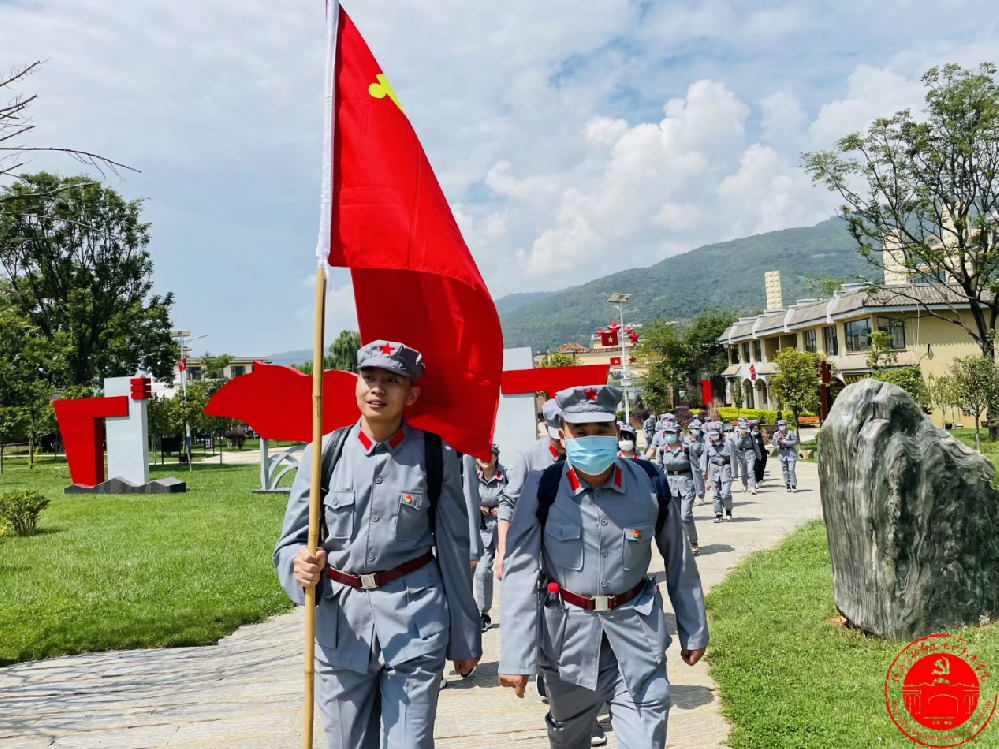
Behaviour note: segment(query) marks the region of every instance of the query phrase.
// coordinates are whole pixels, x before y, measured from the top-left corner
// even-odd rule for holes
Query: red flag
[[[178,363],[178,371],[182,373],[187,369],[187,365],[186,358],[182,358]]]
[[[613,366],[621,366],[622,362],[622,358],[620,357],[611,357],[610,361],[610,365]]]
[[[389,82],[348,15],[341,8],[337,33],[335,65],[329,264],[351,269],[362,341],[384,339],[401,341],[423,352],[427,370],[419,383],[423,394],[407,416],[414,426],[436,432],[458,450],[488,459],[502,375],[503,338],[495,306],[456,223],[422,147]]]

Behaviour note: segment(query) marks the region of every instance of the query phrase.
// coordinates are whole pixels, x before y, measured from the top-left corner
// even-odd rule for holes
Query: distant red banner
[[[552,395],[566,388],[588,385],[605,384],[610,369],[609,365],[580,365],[557,368],[542,368],[505,371],[503,374],[501,392],[506,395],[547,391]]]

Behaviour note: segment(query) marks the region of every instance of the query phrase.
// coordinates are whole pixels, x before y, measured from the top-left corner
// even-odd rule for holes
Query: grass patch
[[[0,537],[0,665],[79,652],[150,647],[212,644],[238,627],[292,608],[278,582],[270,560],[287,501],[284,495],[253,495],[250,490],[259,487],[259,467],[196,465],[193,472],[175,465],[151,469],[152,479],[173,475],[188,482],[187,494],[152,496],[65,495],[62,490],[71,482],[66,464],[49,464],[31,471],[19,465],[7,466],[0,478],[0,490],[24,488],[38,490],[53,502],[41,517],[35,537]]]
[[[885,709],[883,687],[887,668],[906,642],[876,640],[828,622],[838,614],[833,603],[830,565],[824,525],[818,520],[799,529],[773,550],[756,553],[740,565],[707,598],[712,639],[708,651],[711,674],[720,686],[724,713],[734,726],[728,742],[737,749],[848,747],[913,747],[913,743],[894,728]],[[999,627],[966,628],[953,633],[972,643],[988,665],[999,664]],[[995,746],[994,726],[976,744]]]

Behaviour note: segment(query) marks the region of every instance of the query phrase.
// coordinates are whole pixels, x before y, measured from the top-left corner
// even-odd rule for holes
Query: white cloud
[[[831,147],[836,139],[902,107],[919,107],[924,93],[918,78],[928,66],[953,60],[968,65],[999,57],[999,32],[983,18],[984,0],[808,3],[785,0],[660,0],[654,3],[512,0],[502,5],[454,0],[366,0],[346,5],[402,100],[430,158],[472,252],[494,294],[565,286],[731,236],[812,222],[828,215],[830,198],[810,186],[798,167],[799,151]],[[158,288],[178,293],[177,326],[201,325],[220,350],[265,352],[309,345],[313,278],[300,282],[313,265],[318,199],[323,25],[321,0],[278,7],[263,0],[155,0],[6,3],[0,0],[0,66],[50,58],[24,90],[41,95],[34,108],[36,144],[70,145],[98,151],[144,170],[114,185],[130,198],[147,197]],[[329,293],[329,327],[347,327],[353,316],[349,279],[341,278]],[[77,165],[39,157],[32,166],[77,171]],[[239,301],[212,315],[222,292]]]

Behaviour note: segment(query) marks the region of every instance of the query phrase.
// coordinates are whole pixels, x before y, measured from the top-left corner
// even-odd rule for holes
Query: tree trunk
[[[999,494],[990,484],[996,471],[987,459],[948,434],[936,429],[908,394],[894,385],[869,379],[847,387],[838,398],[822,431],[818,463],[822,506],[832,570],[835,605],[851,624],[872,635],[907,641],[929,633],[980,623],[981,618],[999,615],[999,588],[993,578],[999,563]]]
[[[0,442],[0,476],[3,472],[4,462],[4,454],[5,444],[2,442]]]
[[[32,432],[29,436],[29,470],[33,470],[34,466],[34,436]]]
[[[976,414],[975,421],[976,450],[981,453],[980,440],[980,418],[978,414]]]

